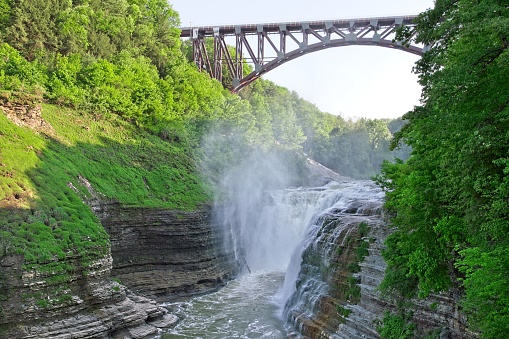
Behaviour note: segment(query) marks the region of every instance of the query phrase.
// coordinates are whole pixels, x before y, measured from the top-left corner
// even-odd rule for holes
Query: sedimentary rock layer
[[[113,203],[103,204],[93,207],[110,236],[113,261],[112,275],[135,292],[159,300],[167,300],[180,296],[207,292],[216,289],[230,279],[234,273],[233,249],[225,249],[223,245],[224,230],[213,222],[211,208],[206,208],[193,212],[184,212],[156,209],[125,207]]]
[[[385,238],[391,233],[390,226],[385,223],[380,209],[364,210],[354,209],[347,209],[336,215],[332,213],[324,218],[322,226],[304,253],[297,285],[297,291],[289,305],[288,319],[304,338],[325,339],[380,338],[377,330],[386,312],[397,312],[397,301],[381,295],[378,288],[384,276],[386,265],[381,254],[384,247]],[[453,291],[436,295],[431,295],[425,299],[416,299],[406,302],[405,311],[411,314],[410,321],[416,325],[416,336],[421,337],[431,333],[442,338],[477,338],[476,334],[468,330],[466,320],[458,305],[459,296]],[[357,247],[363,242],[368,243],[366,256],[359,262],[359,251]],[[363,236],[359,230],[360,223],[367,225],[369,232]]]
[[[32,270],[23,266],[23,258],[19,256],[4,257],[0,263],[7,298],[0,304],[3,314],[0,325],[0,338],[34,339],[109,338],[128,338],[138,339],[147,338],[158,333],[158,327],[167,327],[178,320],[158,305],[155,301],[128,293],[124,287],[110,279],[112,264],[111,256],[109,253],[102,258],[93,262],[79,270],[70,273],[63,282],[51,278],[63,272]],[[77,261],[78,257],[69,256],[61,261]]]

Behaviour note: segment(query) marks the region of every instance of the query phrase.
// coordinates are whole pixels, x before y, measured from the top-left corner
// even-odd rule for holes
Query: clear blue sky
[[[419,103],[420,91],[416,75],[411,73],[412,67],[419,57],[402,51],[370,46],[349,46],[329,49],[312,53],[287,63],[266,74],[264,78],[295,91],[303,98],[313,103],[323,111],[348,117],[390,118],[399,117]],[[367,0],[363,1],[341,0],[262,0],[250,1],[228,0],[195,0],[169,0],[170,5],[180,14],[182,26],[189,26],[296,21],[301,21],[406,15],[416,14],[433,6],[433,0]]]

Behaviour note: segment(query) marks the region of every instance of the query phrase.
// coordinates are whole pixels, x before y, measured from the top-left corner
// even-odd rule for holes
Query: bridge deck
[[[219,29],[219,33],[227,36],[242,32],[249,34],[256,34],[262,30],[267,33],[279,33],[282,27],[291,32],[300,32],[305,25],[314,30],[318,30],[323,29],[328,26],[333,26],[340,29],[347,29],[351,28],[356,29],[371,25],[375,23],[380,27],[384,27],[392,25],[396,19],[401,19],[401,24],[406,25],[411,24],[416,16],[399,16],[397,17],[383,17],[367,18],[345,19],[314,21],[287,22],[275,23],[247,24],[233,25],[221,25],[209,26],[187,27],[181,28],[181,37],[186,38],[191,38],[193,33],[193,29],[198,29],[199,34],[204,37],[210,37],[214,36],[214,29]]]

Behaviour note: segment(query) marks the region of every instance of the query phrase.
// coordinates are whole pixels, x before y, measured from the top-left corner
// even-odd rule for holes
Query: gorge
[[[274,338],[380,338],[378,331],[385,313],[402,311],[397,300],[382,296],[377,289],[384,275],[385,264],[381,256],[384,241],[391,229],[385,222],[382,208],[383,192],[370,181],[357,181],[344,178],[338,182],[332,181],[325,186],[265,192],[266,196],[258,196],[266,203],[255,209],[258,219],[239,217],[249,224],[237,241],[242,242],[242,237],[252,240],[251,246],[259,251],[245,251],[246,262],[256,263],[250,270],[218,292],[180,302],[167,302],[166,307],[180,316],[182,320],[172,330],[163,331],[163,339],[186,337],[221,338],[251,337]],[[433,295],[423,300],[416,299],[404,306],[404,312],[411,314],[408,320],[415,324],[415,337],[422,337],[428,335],[444,338],[476,338],[476,334],[468,331],[465,317],[460,314],[452,290],[450,294]],[[291,245],[274,247],[274,243],[282,243],[278,229],[283,221],[287,239],[299,239]],[[261,241],[256,235],[262,225],[270,236]],[[290,262],[281,259],[284,250],[293,254]]]
[[[108,233],[110,242],[105,253],[100,252],[84,266],[79,253],[70,253],[63,258],[47,262],[47,271],[29,269],[20,256],[10,255],[1,259],[2,271],[2,338],[146,338],[161,334],[161,328],[176,326],[177,314],[181,319],[174,329],[162,331],[163,339],[174,335],[192,338],[206,319],[214,320],[201,335],[212,338],[226,338],[240,330],[271,337],[300,336],[311,338],[378,338],[377,326],[386,311],[397,311],[397,301],[382,298],[376,288],[382,279],[385,266],[380,254],[385,238],[390,231],[382,212],[383,192],[370,181],[357,181],[340,176],[308,159],[307,187],[287,188],[296,183],[291,169],[277,157],[263,153],[263,157],[250,157],[227,174],[221,184],[230,199],[213,205],[204,205],[190,212],[121,205],[118,201],[105,199],[86,178],[80,176],[69,188],[83,199]],[[444,338],[475,338],[468,330],[452,295],[443,294],[406,306],[421,334],[436,331]],[[35,125],[41,125],[40,109],[30,114]],[[201,315],[192,313],[199,304],[206,312]],[[78,184],[87,189],[87,195],[77,188]],[[239,308],[258,311],[238,312]],[[204,297],[187,298],[206,293]]]
[[[217,81],[193,63],[197,45],[212,47],[212,40],[182,41],[179,15],[167,0],[36,0],[24,1],[0,0],[0,339],[47,338],[70,339],[235,337],[344,338],[473,338],[500,339],[509,333],[509,204],[509,42],[509,7],[503,1],[437,0],[434,7],[412,18],[411,26],[399,27],[401,20],[391,21],[385,32],[394,31],[400,48],[414,41],[425,49],[413,69],[423,90],[418,105],[398,119],[352,119],[324,112],[292,91],[260,77],[236,95],[229,90],[237,78],[218,72],[234,65],[219,58],[205,69],[226,76]],[[395,102],[406,96],[383,81],[357,76],[353,79],[338,77],[332,81],[352,86],[358,79],[361,89],[345,95],[380,105],[363,85],[372,82],[378,93]],[[378,40],[378,18],[369,21],[343,20],[345,31],[337,31],[346,47],[355,39]],[[308,38],[328,41],[334,23],[325,22],[325,37],[312,25],[298,24],[304,41],[295,52],[305,54]],[[216,38],[215,50],[241,56],[240,45],[226,46]],[[367,54],[366,66],[388,71],[383,79],[392,79],[392,71]],[[237,58],[240,73],[251,74],[264,63],[244,64]],[[251,26],[263,42],[265,25]],[[284,43],[287,25],[274,25]],[[328,67],[359,69],[333,60]],[[313,89],[325,94],[322,80]],[[302,66],[296,74],[302,80],[301,72],[312,70]],[[346,177],[340,177],[313,160]]]

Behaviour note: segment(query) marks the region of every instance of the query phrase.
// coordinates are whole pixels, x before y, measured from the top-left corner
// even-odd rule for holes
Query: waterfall
[[[338,249],[346,246],[352,232],[356,234],[358,223],[365,222],[372,224],[381,221],[380,215],[384,193],[372,182],[340,179],[319,187],[298,187],[290,188],[292,183],[292,171],[278,158],[265,153],[261,159],[259,156],[251,157],[236,166],[223,177],[221,184],[224,195],[223,199],[216,204],[216,217],[223,228],[227,241],[226,246],[233,249],[240,273],[270,271],[285,272],[284,282],[273,300],[279,307],[278,317],[288,320],[288,326],[304,331],[304,327],[312,328],[306,332],[311,333],[316,319],[322,313],[322,307],[328,307],[336,318],[336,308],[340,303],[333,299],[343,292],[331,291],[338,265]],[[333,322],[329,330],[332,334],[340,324]],[[353,276],[348,278],[356,283],[357,278]]]
[[[286,270],[289,266],[290,260],[295,249],[302,243],[311,220],[320,211],[334,203],[336,184],[331,184],[324,187],[269,190],[266,185],[248,186],[242,185],[233,187],[231,192],[234,197],[228,204],[221,205],[219,209],[219,216],[226,231],[230,236],[230,245],[234,247],[237,260],[251,270],[267,269],[272,270]]]
[[[373,225],[383,223],[380,216],[384,193],[370,181],[349,181],[334,185],[334,196],[333,203],[320,211],[308,225],[305,238],[297,248],[292,258],[292,265],[288,268],[285,278],[284,296],[285,304],[283,312],[283,316],[291,327],[297,328],[299,333],[304,332],[312,337],[321,333],[328,333],[330,338],[340,338],[333,334],[337,331],[341,320],[337,313],[338,301],[334,298],[346,294],[337,287],[338,275],[345,274],[347,263],[338,262],[342,249],[346,247],[357,233],[359,224]],[[358,273],[351,275],[351,279],[360,280]],[[323,317],[322,313],[329,313],[317,322],[317,318]]]
[[[219,291],[190,300],[172,303],[165,306],[182,319],[177,326],[164,334],[161,338],[220,338],[259,337],[284,339],[289,334],[293,337],[298,337],[299,332],[314,338],[321,337],[311,332],[325,305],[335,313],[329,319],[339,319],[334,307],[337,303],[330,301],[332,267],[337,264],[338,247],[347,246],[349,235],[355,233],[354,226],[366,218],[375,220],[380,210],[383,194],[372,182],[347,180],[331,181],[325,186],[306,188],[299,187],[289,188],[284,176],[280,176],[276,161],[269,167],[251,166],[251,170],[233,171],[223,184],[229,199],[216,204],[216,215],[229,239],[227,245],[234,249],[239,266],[244,267],[246,271]],[[339,322],[329,324],[319,319],[320,333],[328,333],[328,338],[343,338],[334,334],[339,328]]]
[[[165,306],[181,319],[178,325],[161,336],[165,339],[182,338],[298,338],[302,336],[312,338],[345,339],[379,338],[376,327],[385,312],[395,310],[397,306],[382,298],[377,288],[383,278],[386,265],[381,255],[384,241],[390,231],[382,216],[383,191],[371,181],[346,180],[341,178],[319,187],[297,187],[292,180],[292,171],[276,157],[265,154],[263,158],[253,157],[232,169],[221,182],[224,197],[215,204],[215,225],[220,225],[225,233],[225,244],[228,253],[234,252],[237,263],[244,273],[217,292],[187,300],[170,303]],[[425,301],[415,301],[415,312],[425,324],[437,324],[438,328],[452,328],[461,322],[453,297],[442,294]],[[441,310],[438,319],[436,305],[440,305]],[[359,248],[365,253],[359,259]]]
[[[362,210],[380,208],[382,194],[370,181],[353,181],[331,182],[325,186],[308,188],[280,188],[288,185],[287,169],[284,164],[279,163],[276,158],[256,162],[252,160],[230,172],[223,180],[223,188],[229,198],[226,203],[222,201],[217,207],[217,215],[229,239],[228,245],[234,249],[236,259],[246,270],[286,270],[285,284],[279,296],[282,303],[294,293],[297,276],[301,269],[302,255],[305,249],[313,243],[326,215],[346,213],[362,213]]]

